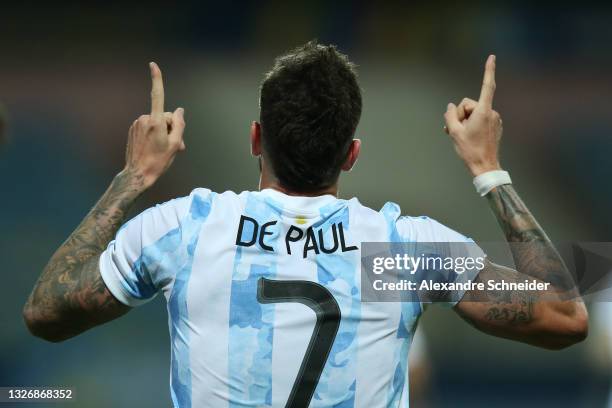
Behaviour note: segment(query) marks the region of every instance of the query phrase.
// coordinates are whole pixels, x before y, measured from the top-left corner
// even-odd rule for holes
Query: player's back
[[[379,212],[361,205],[357,199],[344,200],[328,195],[313,197],[290,196],[271,189],[255,192],[217,194],[198,188],[190,196],[170,201],[146,211],[123,227],[100,260],[102,275],[112,293],[125,303],[136,305],[162,291],[167,299],[172,349],[171,390],[176,407],[259,407],[263,406],[360,407],[393,407],[408,404],[408,352],[421,307],[418,302],[375,303],[361,301],[360,244],[367,241],[419,240],[427,241],[456,239],[455,233],[426,218],[399,217],[399,206],[389,203]]]

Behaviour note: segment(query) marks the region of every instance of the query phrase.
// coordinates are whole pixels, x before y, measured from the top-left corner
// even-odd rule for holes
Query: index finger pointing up
[[[164,111],[164,93],[162,75],[160,70],[156,63],[150,62],[150,67],[152,83],[151,98],[151,115],[162,115]]]
[[[493,99],[496,85],[495,82],[495,55],[490,55],[487,60],[485,66],[485,70],[483,82],[480,95],[479,102],[490,108],[492,107]]]

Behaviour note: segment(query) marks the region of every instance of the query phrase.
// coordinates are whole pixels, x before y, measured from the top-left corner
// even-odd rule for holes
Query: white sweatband
[[[473,179],[473,183],[478,193],[482,196],[484,196],[488,193],[494,188],[498,186],[512,183],[509,173],[507,171],[499,170],[492,171],[486,172],[477,176]]]

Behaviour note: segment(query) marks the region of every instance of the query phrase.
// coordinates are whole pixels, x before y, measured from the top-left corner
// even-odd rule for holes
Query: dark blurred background
[[[0,350],[0,386],[72,386],[77,389],[78,407],[169,406],[169,343],[164,301],[159,299],[114,322],[60,344],[49,344],[29,336],[21,319],[21,307],[47,259],[84,216],[122,166],[127,130],[133,119],[149,110],[149,60],[158,62],[164,73],[167,111],[182,105],[186,111],[186,150],[160,182],[148,192],[135,211],[202,186],[219,191],[257,189],[257,163],[249,154],[249,123],[258,118],[258,85],[275,55],[314,38],[336,44],[358,64],[365,106],[357,136],[363,140],[362,156],[355,170],[342,178],[341,196],[358,196],[363,203],[378,209],[387,199],[399,203],[406,214],[426,214],[480,241],[503,240],[485,201],[479,198],[442,128],[446,103],[466,97],[478,98],[484,61],[489,52],[497,55],[497,89],[495,108],[504,116],[503,165],[510,170],[517,188],[554,241],[612,241],[611,133],[612,11],[611,6],[539,6],[525,2],[498,4],[471,2],[445,8],[438,4],[414,6],[406,2],[312,1],[302,4],[280,1],[204,2],[133,5],[113,2],[71,5],[18,2],[2,5],[0,12],[0,110],[7,119],[5,143],[0,148],[0,256],[3,261]],[[607,328],[593,324],[589,340],[564,352],[549,352],[479,334],[447,309],[432,306],[422,320],[431,374],[424,406],[474,407],[479,406],[597,407],[606,405],[609,376]]]

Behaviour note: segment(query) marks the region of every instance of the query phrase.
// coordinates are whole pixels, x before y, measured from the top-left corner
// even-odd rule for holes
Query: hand
[[[126,165],[124,172],[141,180],[143,188],[147,188],[154,184],[157,180],[171,165],[177,152],[185,149],[183,138],[183,133],[185,125],[183,108],[177,108],[173,113],[164,111],[164,91],[161,71],[155,63],[151,62],[150,67],[152,81],[151,102],[151,115],[141,115],[130,127],[126,154]]]
[[[474,177],[485,172],[500,169],[498,154],[499,142],[502,135],[502,122],[499,114],[492,109],[493,98],[495,90],[495,55],[490,55],[486,62],[485,71],[480,97],[478,102],[465,98],[458,107],[449,102],[444,118],[446,122],[445,130],[452,138],[456,152],[466,165]]]

